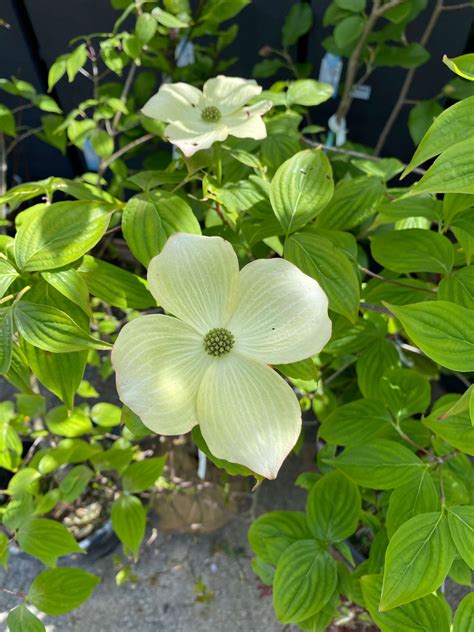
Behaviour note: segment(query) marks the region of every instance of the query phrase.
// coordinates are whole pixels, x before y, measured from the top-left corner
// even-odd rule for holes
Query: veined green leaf
[[[315,279],[321,286],[328,296],[330,308],[346,317],[353,322],[356,320],[360,298],[360,282],[358,276],[348,258],[328,240],[315,234],[301,232],[292,235],[286,242],[284,252],[285,258],[295,264],[304,272]]]
[[[15,256],[18,266],[24,271],[46,270],[61,267],[78,259],[94,246],[101,238],[107,229],[111,214],[115,210],[115,206],[101,201],[68,201],[55,203],[35,210],[19,227],[15,240]]]
[[[394,489],[391,494],[386,519],[386,526],[389,539],[391,538],[401,525],[416,515],[435,511],[440,508],[440,502],[437,489],[428,469],[422,469],[419,475],[409,482]]]
[[[391,432],[390,415],[383,403],[377,400],[361,399],[339,406],[324,419],[319,430],[319,436],[329,443],[344,446],[355,446],[379,437],[383,437]]]
[[[462,306],[469,309],[474,310],[474,266],[466,266],[444,278],[440,283],[438,289],[438,296],[440,300],[448,301]]]
[[[278,619],[283,623],[296,623],[310,617],[322,609],[329,600],[337,584],[337,569],[335,561],[321,544],[314,540],[300,540],[291,545],[281,556],[277,565],[273,587],[273,603]]]
[[[131,551],[136,559],[137,559],[140,546],[145,535],[146,521],[146,511],[138,497],[131,495],[120,495],[113,503],[111,511],[112,525],[115,532],[125,547]]]
[[[81,569],[75,568],[56,568],[44,571],[35,578],[30,587],[27,596],[27,601],[48,615],[62,615],[76,608],[89,598],[99,582],[100,578]]]
[[[6,620],[9,632],[45,632],[46,629],[43,623],[23,604],[21,604],[10,611]]]
[[[446,516],[439,512],[431,512],[414,516],[400,527],[391,539],[386,552],[384,576],[380,608],[382,612],[413,601],[434,592],[442,583],[448,574],[454,555],[454,546],[450,538]]]
[[[293,511],[273,511],[265,514],[253,522],[249,530],[248,536],[250,545],[256,554],[263,562],[274,565],[277,564],[281,556],[291,545],[300,540],[311,539],[311,533],[309,530],[304,513]]]
[[[376,261],[385,267],[396,272],[439,272],[447,275],[452,269],[454,258],[454,250],[450,241],[444,236],[428,230],[413,228],[414,229],[397,230],[377,235],[371,238],[371,252]]]
[[[376,214],[378,205],[382,198],[385,188],[381,178],[372,176],[364,176],[352,179],[340,181],[337,185],[332,198],[317,219],[318,228],[342,230],[349,230],[358,226],[368,219]]]
[[[270,190],[270,198],[273,211],[288,235],[297,230],[319,214],[332,197],[334,187],[331,167],[328,159],[321,150],[304,150],[296,154],[280,166],[272,179]]]
[[[380,611],[379,606],[382,587],[382,577],[378,575],[366,575],[361,578],[362,591],[367,608],[372,618],[382,632],[450,632],[450,608],[442,595],[429,595],[385,612]]]
[[[146,309],[156,305],[156,301],[148,291],[146,281],[137,275],[121,268],[96,258],[86,255],[78,271],[79,275],[84,281],[90,293],[113,306],[123,309]]]
[[[407,334],[420,349],[429,357],[440,364],[452,370],[463,371],[474,371],[474,312],[463,307],[446,301],[437,301],[435,302],[426,302],[403,306],[386,305],[390,310],[400,321]]]
[[[12,359],[12,344],[13,330],[12,307],[7,307],[5,308],[0,308],[0,374],[4,374],[9,371]]]
[[[54,307],[47,305],[42,305],[23,300],[14,305],[14,319],[19,332],[27,342],[44,350],[56,353],[61,353],[86,349],[109,349],[110,345],[95,338],[76,324],[68,314]]]
[[[128,466],[122,474],[122,483],[124,491],[130,493],[137,493],[142,492],[152,487],[156,481],[161,476],[166,460],[166,455],[161,457],[155,457],[133,462]]]
[[[460,101],[447,109],[438,116],[423,138],[412,159],[401,177],[403,177],[424,162],[433,157],[463,141],[472,134],[472,130],[474,125],[474,96]]]
[[[438,408],[422,421],[423,424],[438,436],[454,447],[467,454],[474,456],[474,429],[468,411],[452,414],[447,419],[443,419],[445,415],[450,409],[452,405],[448,404]]]
[[[122,227],[124,236],[130,249],[134,255],[144,266],[148,266],[150,260],[160,252],[169,236],[176,232],[184,232],[196,234],[200,234],[200,226],[189,205],[180,197],[165,191],[153,191],[135,196],[129,200],[123,214],[122,221]]]
[[[58,557],[75,552],[83,552],[67,528],[57,521],[43,518],[34,518],[21,526],[16,535],[17,540],[22,550],[34,556],[48,566],[55,566]]]
[[[452,632],[471,632],[474,626],[474,592],[465,596],[459,604],[454,616]]]
[[[464,140],[451,146],[442,153],[417,183],[407,190],[406,197],[422,193],[474,193],[474,170],[470,159],[474,151],[474,134]],[[440,115],[435,123],[442,117]]]
[[[14,281],[19,276],[17,271],[11,263],[6,258],[0,257],[0,299],[5,295],[7,290]]]
[[[327,543],[340,542],[354,533],[357,527],[362,507],[359,491],[356,484],[339,472],[335,471],[323,476],[312,488],[307,500],[307,518],[308,526],[315,538]]]
[[[391,489],[408,482],[418,474],[423,467],[422,461],[406,447],[396,442],[384,439],[376,439],[362,444],[347,448],[336,458],[327,461],[360,485],[374,489]]]
[[[462,558],[471,569],[474,569],[474,506],[452,506],[448,508],[448,518],[449,530],[456,547]]]
[[[89,303],[89,292],[86,284],[76,270],[71,268],[71,269],[42,272],[41,275],[48,283],[64,296],[77,305],[90,317],[91,311]]]

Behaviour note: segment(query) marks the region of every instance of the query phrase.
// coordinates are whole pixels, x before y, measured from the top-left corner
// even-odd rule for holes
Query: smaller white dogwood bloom
[[[267,100],[248,106],[246,104],[261,93],[262,89],[255,81],[220,75],[205,82],[202,91],[185,83],[164,84],[154,96],[149,99],[141,110],[146,116],[169,123],[163,132],[168,140],[180,148],[185,156],[191,156],[197,151],[211,147],[215,141],[223,141],[230,135],[241,138],[264,139],[267,134],[262,115],[272,107],[272,102]]]
[[[113,348],[112,357],[120,400],[139,416],[147,427],[160,434],[171,435],[188,433],[197,423],[210,450],[216,457],[240,464],[267,478],[275,478],[282,463],[297,441],[301,428],[301,409],[292,388],[269,365],[295,362],[320,352],[329,340],[331,333],[327,297],[317,282],[284,259],[262,259],[251,262],[239,272],[238,259],[231,245],[222,238],[179,233],[169,239],[161,253],[151,260],[148,272],[149,289],[160,305],[173,316],[158,314],[141,316],[128,323],[121,331]]]

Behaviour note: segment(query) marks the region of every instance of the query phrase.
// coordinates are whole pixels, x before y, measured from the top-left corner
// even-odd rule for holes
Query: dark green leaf
[[[265,514],[253,522],[249,530],[248,539],[253,550],[263,562],[274,565],[277,564],[282,554],[295,542],[311,538],[311,533],[308,528],[304,513],[293,511],[273,511]]]

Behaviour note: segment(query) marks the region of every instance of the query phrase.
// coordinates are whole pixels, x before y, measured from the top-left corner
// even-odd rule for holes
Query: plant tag
[[[330,53],[326,53],[321,62],[319,77],[319,81],[330,84],[333,88],[333,98],[338,97],[338,89],[340,82],[343,66],[343,62],[340,56]]]

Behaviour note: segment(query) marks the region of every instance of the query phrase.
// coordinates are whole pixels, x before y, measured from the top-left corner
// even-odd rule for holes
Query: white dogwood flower
[[[262,89],[255,81],[220,75],[205,82],[202,91],[185,83],[164,84],[154,96],[149,99],[141,110],[146,116],[169,123],[163,132],[168,140],[180,148],[185,156],[191,156],[197,151],[211,147],[215,141],[223,141],[230,135],[241,138],[263,139],[267,135],[262,115],[272,107],[271,101],[265,100],[246,107],[248,101],[260,94]]]
[[[285,458],[297,441],[301,428],[301,411],[293,389],[269,365],[295,362],[320,352],[329,340],[331,332],[327,297],[317,282],[284,259],[262,259],[251,262],[239,272],[238,259],[231,245],[221,238],[179,233],[171,237],[160,254],[151,260],[148,272],[149,289],[160,305],[173,316],[157,314],[138,317],[127,324],[120,332],[112,353],[112,362],[116,372],[118,393],[122,402],[138,415],[147,427],[160,434],[173,435],[186,433],[198,424],[211,452],[217,457],[246,466],[263,477],[274,478]]]

